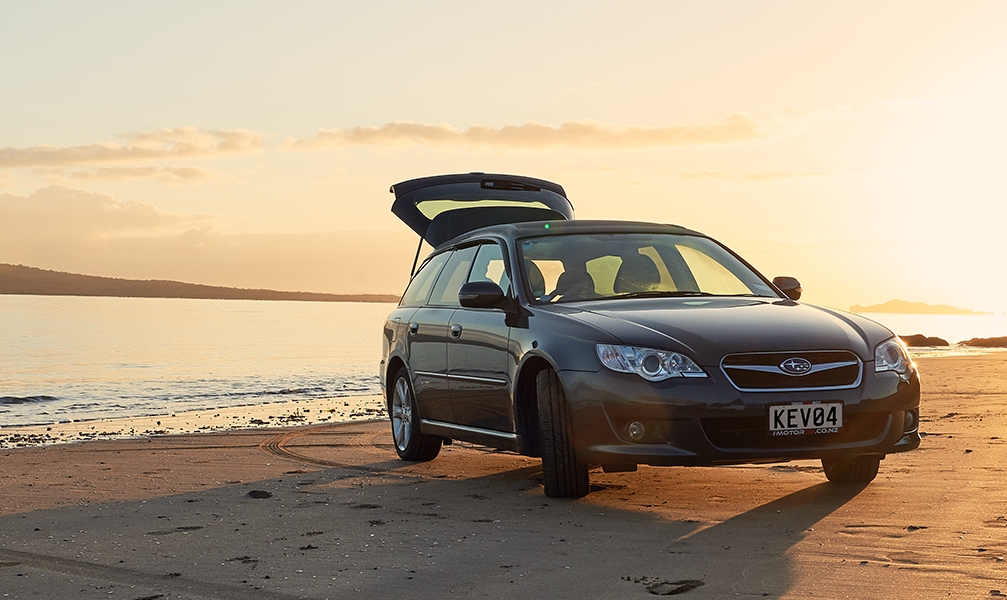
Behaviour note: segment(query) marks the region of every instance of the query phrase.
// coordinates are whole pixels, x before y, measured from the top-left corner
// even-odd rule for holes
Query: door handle
[[[463,328],[460,324],[453,324],[450,329],[451,337],[458,340],[461,336]]]
[[[418,331],[418,322],[411,322],[409,325],[409,330],[410,334],[416,334]]]

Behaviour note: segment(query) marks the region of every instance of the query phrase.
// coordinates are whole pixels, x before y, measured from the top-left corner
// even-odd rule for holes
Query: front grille
[[[769,416],[747,417],[721,417],[701,419],[702,428],[710,443],[719,449],[739,451],[748,450],[768,450],[811,449],[877,441],[886,434],[890,419],[889,413],[869,413],[844,414],[844,423],[837,433],[825,434],[811,434],[787,436],[772,436],[769,432]]]
[[[740,354],[729,355],[723,359],[721,366],[725,374],[735,387],[742,391],[766,391],[836,389],[852,388],[860,384],[863,364],[854,353],[847,351],[806,351]],[[796,358],[798,363],[810,366],[804,374],[789,373],[780,366]]]

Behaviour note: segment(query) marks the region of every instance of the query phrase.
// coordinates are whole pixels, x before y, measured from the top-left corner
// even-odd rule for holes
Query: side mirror
[[[786,296],[792,300],[799,300],[803,291],[800,283],[796,278],[784,276],[780,276],[773,279],[773,284],[783,292]]]
[[[460,288],[458,296],[461,306],[467,308],[501,308],[504,306],[506,299],[502,289],[495,283],[491,281],[475,281],[466,283]]]

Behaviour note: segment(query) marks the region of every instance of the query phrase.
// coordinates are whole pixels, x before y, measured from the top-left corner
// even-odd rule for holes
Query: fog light
[[[641,422],[633,421],[627,427],[627,432],[630,438],[634,441],[641,441],[645,437],[646,431],[645,426]]]
[[[918,428],[918,414],[916,409],[913,410],[907,411],[906,410],[904,420],[904,432],[908,433],[914,431]]]

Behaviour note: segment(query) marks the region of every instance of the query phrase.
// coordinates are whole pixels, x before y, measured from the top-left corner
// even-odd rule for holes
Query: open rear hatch
[[[479,228],[492,225],[533,221],[573,219],[573,208],[561,185],[544,180],[514,175],[471,173],[427,177],[405,181],[392,186],[390,191],[396,196],[391,211],[434,248],[457,236]]]

